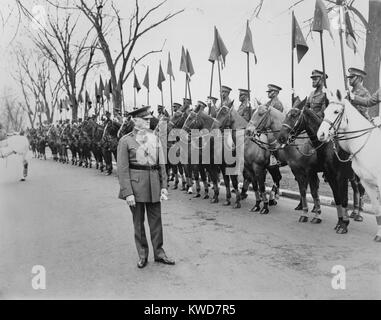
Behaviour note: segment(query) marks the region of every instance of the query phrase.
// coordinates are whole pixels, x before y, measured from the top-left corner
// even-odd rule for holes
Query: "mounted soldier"
[[[347,76],[349,83],[349,84],[352,88],[351,93],[357,96],[362,98],[369,99],[371,96],[369,92],[363,85],[363,80],[366,75],[367,74],[363,71],[359,69],[355,68],[349,68],[348,71],[349,75]],[[352,102],[353,106],[366,118],[370,121],[370,117],[368,112],[368,108],[359,104]]]
[[[252,110],[249,99],[249,90],[245,89],[239,89],[239,100],[241,103],[237,111],[240,116],[244,118],[247,122],[249,122],[252,116]]]
[[[216,105],[218,98],[212,96],[208,96],[207,99],[208,111],[208,115],[212,116],[214,119],[217,115],[217,107]]]
[[[222,100],[219,107],[217,111],[223,106],[227,106],[228,107],[232,105],[231,102],[231,100],[229,96],[232,89],[229,87],[224,85],[222,86],[221,87],[221,98]]]
[[[310,78],[312,79],[312,87],[316,89],[311,93],[307,100],[305,107],[308,108],[312,109],[319,117],[324,118],[324,111],[328,104],[329,103],[325,93],[323,92],[324,82],[323,77],[324,75],[322,71],[317,70],[313,70]],[[328,79],[328,75],[325,75],[325,78]]]
[[[279,93],[282,89],[282,88],[278,86],[273,84],[269,84],[268,87],[267,94],[268,92],[268,98],[270,99],[265,105],[268,107],[273,107],[283,113],[284,109],[282,102],[280,101],[278,97]]]

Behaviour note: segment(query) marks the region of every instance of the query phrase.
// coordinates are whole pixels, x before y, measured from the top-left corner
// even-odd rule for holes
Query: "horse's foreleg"
[[[241,195],[238,186],[238,175],[229,176],[231,177],[232,184],[235,191],[236,199],[235,203],[234,208],[240,208],[241,206],[240,199],[241,201]]]
[[[282,178],[279,167],[275,166],[277,167],[272,167],[268,169],[274,183],[274,184],[270,192],[270,200],[269,205],[276,205],[277,203],[275,199],[275,198],[279,198],[279,195],[280,181]]]
[[[257,182],[258,182],[259,191],[261,196],[261,200],[263,201],[263,207],[260,211],[261,214],[267,214],[269,213],[269,209],[268,207],[269,205],[267,197],[265,185],[266,173],[266,169],[263,167],[253,164],[255,174]]]
[[[308,207],[306,195],[308,184],[308,180],[306,176],[302,174],[296,176],[294,172],[298,185],[301,199],[301,204],[302,210],[301,214],[299,218],[299,222],[304,223],[308,221]]]
[[[376,217],[377,227],[377,233],[374,239],[377,242],[381,242],[381,220],[380,201],[381,179],[381,178],[379,179],[378,180],[378,185],[372,185],[366,182],[367,181],[362,181],[362,183],[371,201],[372,206]]]
[[[362,211],[364,188],[361,184],[360,181],[359,177],[356,175],[354,175],[353,179],[350,180],[353,191],[353,210],[350,216],[350,218],[352,218],[356,221],[360,222],[363,221],[363,217],[361,216],[360,211]]]
[[[321,223],[321,209],[319,195],[318,191],[319,189],[319,180],[318,176],[316,172],[312,172],[309,176],[309,182],[310,186],[311,194],[313,198],[314,204],[312,211],[315,215],[311,221],[311,223],[317,224]]]

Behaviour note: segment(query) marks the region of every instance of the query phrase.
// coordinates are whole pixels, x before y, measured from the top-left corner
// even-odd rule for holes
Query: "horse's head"
[[[284,144],[290,139],[292,139],[302,132],[304,130],[304,126],[303,115],[304,109],[294,108],[292,108],[286,115],[284,120],[282,124],[278,138],[279,143]]]
[[[348,100],[343,100],[341,92],[337,89],[336,97],[330,92],[327,96],[329,103],[327,107],[324,111],[324,118],[317,133],[317,136],[320,141],[325,142],[329,141],[337,132],[339,129],[344,129],[348,125],[348,121],[345,112],[345,105],[350,104]]]
[[[183,131],[184,129],[188,134],[193,129],[200,129],[201,124],[199,120],[198,115],[199,113],[192,111],[191,110],[182,127]]]
[[[232,112],[233,108],[232,108],[234,100],[227,106],[226,105],[222,105],[218,111],[216,116],[216,120],[218,121],[220,129],[231,128],[232,124]]]
[[[247,128],[248,131],[256,132],[261,133],[269,130],[274,131],[279,130],[284,119],[283,113],[273,107],[264,105],[259,105],[256,111],[253,115]]]

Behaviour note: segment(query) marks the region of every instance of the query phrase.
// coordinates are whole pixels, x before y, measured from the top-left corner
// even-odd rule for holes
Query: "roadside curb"
[[[300,195],[299,192],[289,190],[285,189],[279,189],[279,195],[283,197],[291,199],[298,200],[300,199]],[[323,196],[319,195],[320,202],[321,204],[327,206],[335,207],[335,203],[333,198],[331,197]],[[374,215],[372,206],[370,204],[364,203],[363,210],[364,213],[366,213]],[[309,203],[313,203],[313,199],[310,193],[307,193],[307,202]],[[353,208],[353,201],[348,201],[348,208]],[[269,192],[271,191],[271,187],[266,187],[266,191]],[[251,185],[249,187],[249,191],[253,191],[253,189]],[[224,186],[224,182],[222,180],[220,184]],[[239,187],[241,188],[243,183],[239,183]]]

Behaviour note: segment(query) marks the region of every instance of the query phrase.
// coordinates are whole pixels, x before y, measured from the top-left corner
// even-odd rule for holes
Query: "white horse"
[[[5,158],[13,154],[17,154],[22,158],[23,168],[23,174],[20,181],[25,181],[28,174],[28,160],[29,146],[29,142],[26,136],[20,135],[12,135],[7,138],[0,141],[0,158]]]
[[[320,141],[328,142],[330,139],[334,145],[338,143],[342,149],[350,154],[349,158],[352,162],[352,167],[354,171],[359,177],[371,200],[372,205],[375,212],[378,229],[377,233],[374,239],[377,242],[381,242],[381,219],[380,202],[381,180],[381,151],[380,147],[381,135],[381,128],[368,120],[358,112],[356,108],[347,100],[341,98],[341,93],[337,90],[337,100],[331,93],[330,102],[324,113],[324,119],[318,131],[317,135]],[[348,159],[341,159],[342,162]]]

